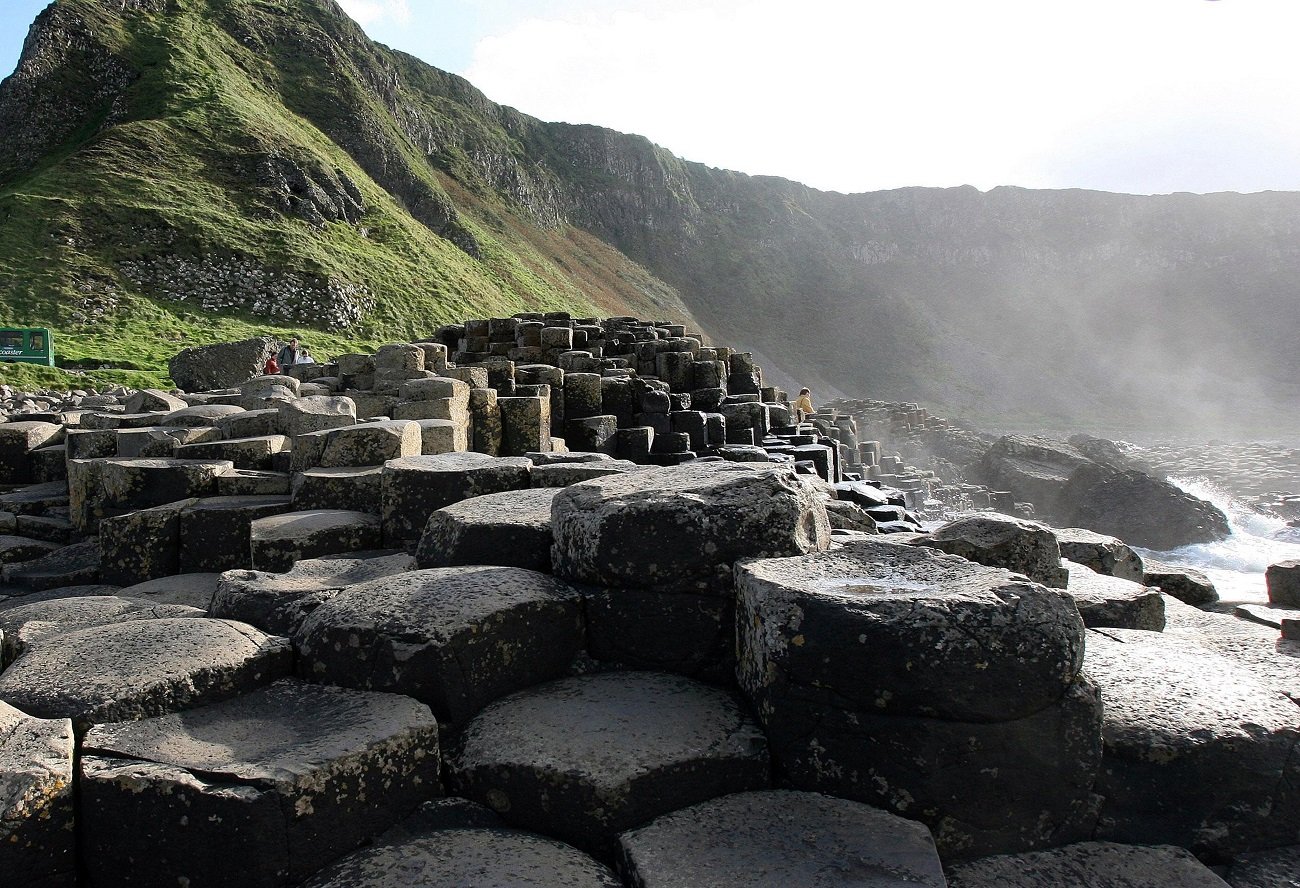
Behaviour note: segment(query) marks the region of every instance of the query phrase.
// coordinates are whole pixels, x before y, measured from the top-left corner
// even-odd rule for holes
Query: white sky
[[[785,176],[822,189],[855,192],[911,185],[1082,187],[1128,192],[1300,190],[1300,0],[595,0],[339,0],[375,38],[468,78],[492,99],[544,119],[597,124],[644,135],[684,158],[744,172]]]

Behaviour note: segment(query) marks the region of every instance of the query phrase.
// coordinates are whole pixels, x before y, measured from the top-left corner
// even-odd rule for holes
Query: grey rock
[[[290,569],[295,562],[304,559],[376,549],[381,545],[381,531],[379,518],[373,514],[344,510],[309,510],[276,515],[257,519],[250,524],[251,563],[254,570],[282,572]]]
[[[184,391],[197,392],[237,386],[263,371],[266,360],[276,351],[276,341],[270,337],[258,337],[237,342],[185,349],[169,361],[168,372],[177,387]]]
[[[1300,607],[1300,559],[1291,559],[1272,564],[1267,568],[1266,577],[1269,603],[1291,607]]]
[[[1162,592],[1189,605],[1198,606],[1217,602],[1219,598],[1217,591],[1211,580],[1202,572],[1192,568],[1170,565],[1148,558],[1144,565],[1143,577],[1141,581],[1144,585],[1160,588]]]
[[[94,626],[144,619],[207,616],[206,611],[183,605],[169,605],[118,596],[78,596],[25,604],[0,613],[0,633],[4,639],[0,651],[0,663],[10,663],[38,642],[69,632]]]
[[[950,521],[933,531],[921,544],[989,566],[1005,568],[1025,575],[1034,581],[1058,588],[1065,588],[1066,578],[1062,569],[1060,548],[1051,529],[1039,523],[1006,516],[980,514]]]
[[[1300,641],[1278,638],[1277,630],[1225,614],[1206,611],[1186,605],[1166,595],[1165,604],[1167,620],[1166,632],[1193,640],[1210,650],[1221,654],[1244,669],[1265,685],[1300,704]]]
[[[1146,584],[1143,560],[1133,549],[1119,539],[1082,528],[1058,528],[1053,530],[1059,545],[1062,557],[1086,566],[1100,574]]]
[[[558,488],[515,490],[478,496],[442,507],[430,514],[416,554],[421,568],[461,565],[505,565],[546,572],[551,569],[551,507]],[[531,473],[535,476],[540,468],[534,468]]]
[[[78,727],[91,723],[137,719],[198,706],[230,697],[287,675],[292,668],[292,651],[286,639],[271,637],[245,624],[198,618],[168,618],[101,625],[53,636],[23,655],[0,676],[0,699],[35,715],[50,718],[70,717]]]
[[[740,558],[791,555],[823,550],[829,545],[829,521],[815,485],[785,469],[719,462],[649,470],[596,479],[566,488],[554,500],[552,519],[554,539],[553,566],[557,575],[584,583],[619,588],[653,588],[661,590],[706,591],[731,588],[730,566]]]
[[[789,888],[793,886],[868,886],[872,888],[946,887],[945,877],[932,837],[923,825],[856,802],[815,793],[774,790],[732,794],[662,816],[649,824],[620,835],[622,869],[634,885],[650,888],[680,888],[707,885],[711,888]]]
[[[1145,630],[1159,632],[1165,628],[1165,613],[1163,597],[1158,589],[1130,581],[1098,573],[1089,568],[1067,560],[1065,564],[1069,572],[1068,592],[1075,601],[1086,626],[1090,628],[1110,627]]]
[[[300,882],[339,855],[378,835],[422,801],[440,793],[437,725],[427,708],[408,698],[304,684],[290,680],[188,713],[93,728],[83,741],[82,776],[84,855],[90,884],[281,886]]]
[[[3,567],[3,578],[6,583],[41,590],[50,589],[71,585],[93,584],[101,580],[101,563],[98,544],[94,538],[77,543],[56,548],[41,555],[19,563],[8,564]]]
[[[19,888],[76,884],[73,781],[74,734],[71,722],[65,718],[49,720],[34,718],[0,701],[0,869],[6,884]]]
[[[1190,544],[1210,542],[1226,538],[1231,532],[1226,517],[1216,506],[1192,496],[1168,482],[1137,471],[1118,472],[1110,468],[1091,464],[1075,470],[1064,493],[1069,505],[1065,512],[1066,522],[1118,537],[1133,545],[1164,551]]]
[[[383,476],[383,522],[385,539],[392,545],[414,544],[418,542],[432,513],[439,508],[477,496],[527,488],[532,462],[522,457],[497,458],[478,453],[468,452],[420,456],[390,461],[385,464]]]
[[[511,823],[559,837],[579,846],[613,852],[617,834],[673,810],[725,794],[767,788],[769,760],[763,734],[727,692],[680,677],[653,673],[610,672],[557,681],[507,697],[487,708],[466,727],[461,749],[448,761],[451,782],[461,795],[489,806]]]
[[[477,566],[414,571],[349,587],[323,603],[305,620],[294,639],[299,652],[299,673],[303,678],[363,689],[404,693],[429,704],[444,725],[462,725],[494,699],[561,675],[583,648],[581,607],[577,592],[547,575],[517,568]]]
[[[313,468],[293,474],[292,493],[294,508],[301,510],[336,509],[378,513],[382,503],[382,466]]]
[[[1097,838],[1130,843],[1175,844],[1197,852],[1224,855],[1281,844],[1294,835],[1298,801],[1287,786],[1300,778],[1295,752],[1300,736],[1300,710],[1288,699],[1224,657],[1186,637],[1133,630],[1106,629],[1089,632],[1086,671],[1100,686],[1105,704],[1105,751],[1096,791],[1105,797]]]
[[[1224,888],[1228,884],[1185,849],[1166,845],[1127,845],[1104,842],[1087,842],[1051,850],[990,857],[954,866],[948,872],[948,888],[1060,888],[1065,885],[1090,888]]]
[[[340,558],[299,560],[285,574],[250,570],[232,570],[220,575],[211,599],[211,615],[218,618],[237,620],[257,627],[271,634],[291,636],[312,611],[344,588],[412,570],[415,566],[415,559],[405,553],[375,558]]]
[[[1234,888],[1300,888],[1300,845],[1291,845],[1285,847],[1241,855],[1235,860],[1227,876],[1227,883]]]
[[[186,605],[205,610],[209,608],[220,574],[212,573],[180,574],[158,578],[123,587],[120,592],[123,597],[142,599],[159,604],[173,604]]]

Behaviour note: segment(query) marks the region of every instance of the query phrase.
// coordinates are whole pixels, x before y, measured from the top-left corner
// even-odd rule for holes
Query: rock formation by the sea
[[[0,426],[0,869],[14,886],[463,884],[614,885],[862,884],[863,873],[891,874],[883,884],[994,884],[1008,868],[1049,881],[1064,867],[1105,874],[1128,862],[1162,884],[1213,884],[1205,862],[1248,865],[1300,842],[1300,718],[1296,644],[1261,626],[1194,609],[1148,585],[1141,559],[1120,539],[987,512],[924,532],[913,508],[931,508],[938,476],[912,475],[850,416],[826,408],[801,422],[753,359],[670,323],[526,313],[442,327],[427,338],[260,377],[221,390],[123,392],[23,407]]]

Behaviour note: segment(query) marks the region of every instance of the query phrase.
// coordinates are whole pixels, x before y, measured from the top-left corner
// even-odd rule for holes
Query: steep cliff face
[[[19,69],[0,91],[0,284],[17,295],[7,312],[54,322],[83,354],[110,355],[115,347],[85,319],[151,318],[149,330],[209,338],[270,320],[329,328],[360,339],[414,334],[453,314],[494,314],[540,306],[694,319],[717,339],[764,354],[785,378],[847,393],[918,400],[989,423],[1004,415],[1064,426],[1093,420],[1116,430],[1241,421],[1266,425],[1300,405],[1300,359],[1290,340],[1300,318],[1300,194],[1139,197],[1076,191],[913,189],[858,195],[819,192],[786,180],[721,171],[683,160],[642,138],[596,127],[545,123],[491,102],[468,82],[373,43],[330,0],[59,0],[35,24]],[[138,353],[146,339],[126,336]]]

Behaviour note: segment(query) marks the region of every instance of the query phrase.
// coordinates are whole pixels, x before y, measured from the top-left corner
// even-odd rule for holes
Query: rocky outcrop
[[[272,337],[259,337],[243,341],[184,349],[169,362],[168,372],[178,388],[184,391],[204,391],[237,386],[262,373],[267,360],[279,347]]]

